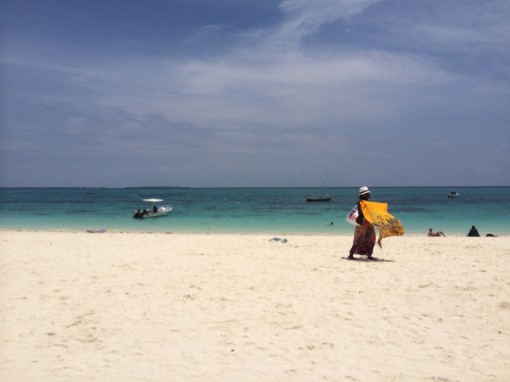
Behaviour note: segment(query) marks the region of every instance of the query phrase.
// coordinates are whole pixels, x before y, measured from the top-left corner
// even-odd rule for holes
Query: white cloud
[[[251,31],[249,35],[252,38],[265,38],[258,42],[279,50],[298,47],[301,43],[303,39],[315,33],[321,26],[341,20],[345,20],[358,14],[371,5],[382,0],[316,0],[312,1],[304,0],[285,0],[280,3],[279,7],[283,12],[285,17],[282,23],[269,30],[263,31]]]
[[[176,122],[211,128],[235,129],[258,125],[292,129],[316,124],[329,126],[344,121],[357,121],[366,124],[384,118],[395,118],[400,104],[425,81],[430,86],[448,83],[453,79],[445,72],[418,57],[398,55],[378,51],[312,55],[303,52],[293,51],[274,53],[254,51],[249,55],[243,51],[240,55],[236,52],[220,60],[172,62],[147,59],[123,66],[120,62],[116,69],[116,76],[122,74],[120,90],[116,81],[107,84],[101,92],[104,105],[108,107],[123,108],[139,115],[158,114]]]
[[[186,39],[185,38],[185,42],[189,44],[207,40],[210,36],[214,36],[219,34],[224,28],[224,26],[222,25],[215,25],[212,24],[202,27],[198,30],[191,36]]]

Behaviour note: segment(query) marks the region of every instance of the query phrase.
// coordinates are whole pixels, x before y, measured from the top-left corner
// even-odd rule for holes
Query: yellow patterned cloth
[[[400,221],[389,213],[387,210],[387,203],[372,202],[363,200],[361,200],[360,203],[365,219],[379,229],[380,234],[377,244],[382,247],[381,242],[383,238],[393,236],[400,236],[404,234],[404,229]]]

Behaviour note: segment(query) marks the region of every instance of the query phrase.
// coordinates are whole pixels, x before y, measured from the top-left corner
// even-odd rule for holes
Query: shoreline
[[[320,233],[312,232],[308,233],[296,232],[280,232],[276,231],[268,232],[246,232],[200,231],[187,232],[175,231],[160,231],[154,230],[150,231],[119,229],[110,230],[100,227],[80,228],[76,228],[62,229],[58,228],[52,229],[39,229],[27,228],[19,229],[5,228],[0,228],[0,234],[5,234],[17,232],[34,233],[70,233],[79,234],[83,233],[92,234],[135,234],[168,235],[216,235],[265,236],[300,236],[311,237],[315,236],[322,237],[353,237],[354,230],[350,233],[341,232],[333,233]],[[416,238],[438,239],[453,238],[469,238],[464,234],[450,234],[443,237],[428,237],[426,231],[422,234],[418,233],[407,233],[399,237]],[[502,234],[491,237],[484,235],[477,237],[473,237],[470,239],[483,238],[491,239],[498,238],[509,238],[510,234]],[[89,230],[104,230],[104,232],[89,232]],[[395,239],[396,237],[384,238],[384,241],[391,239]],[[379,234],[376,228],[376,233],[378,238]]]
[[[419,381],[500,382],[510,379],[510,238],[425,237],[406,236],[383,239],[383,250],[375,249],[374,254],[380,261],[349,261],[345,258],[352,242],[352,235],[204,234],[108,232],[99,235],[82,232],[0,231],[1,252],[0,257],[0,320],[1,324],[0,379],[16,381],[28,380],[51,381],[87,380],[158,381],[298,381],[329,380],[414,382]],[[271,241],[272,237],[285,237],[287,241]]]

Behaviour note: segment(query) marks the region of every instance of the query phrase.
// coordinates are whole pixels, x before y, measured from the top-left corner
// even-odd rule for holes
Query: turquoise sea
[[[215,232],[280,234],[291,233],[328,234],[351,234],[354,228],[345,221],[345,216],[357,201],[358,188],[169,188],[0,188],[0,229],[43,230],[63,230],[78,231],[93,228],[103,228],[110,231],[173,232]],[[373,201],[389,203],[389,211],[400,220],[409,234],[426,234],[429,228],[443,231],[448,235],[465,235],[474,224],[483,237],[487,234],[510,235],[510,187],[460,187],[456,188],[432,187],[410,188],[394,187],[371,187]],[[132,218],[133,211],[143,206],[141,198],[163,198],[174,210],[169,216],[152,219],[138,220]],[[306,196],[329,194],[333,197],[329,203],[306,203]],[[446,197],[450,190],[459,191],[460,197],[453,199]]]

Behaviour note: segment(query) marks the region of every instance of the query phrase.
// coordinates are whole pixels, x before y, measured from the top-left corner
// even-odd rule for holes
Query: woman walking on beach
[[[360,203],[363,200],[367,201],[370,197],[370,190],[365,185],[359,189],[359,200],[357,204],[358,214],[356,221],[358,225],[355,229],[353,243],[349,253],[348,259],[354,259],[353,254],[366,255],[368,259],[372,259],[372,255],[376,240],[376,233],[373,225],[365,219]]]

